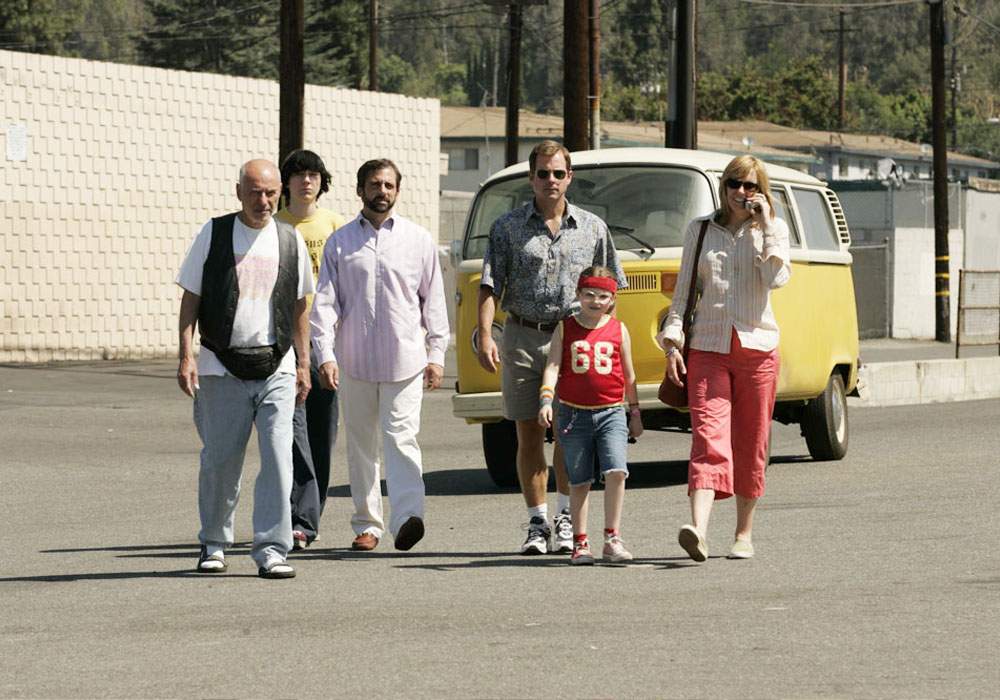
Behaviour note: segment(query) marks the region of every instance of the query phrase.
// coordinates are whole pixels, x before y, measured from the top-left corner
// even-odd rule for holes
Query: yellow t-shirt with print
[[[327,209],[319,208],[314,214],[305,218],[294,217],[287,209],[282,209],[275,215],[278,220],[291,225],[298,231],[304,240],[311,259],[314,281],[318,281],[319,270],[325,244],[331,234],[346,223],[343,217]],[[307,308],[311,308],[312,295],[308,295],[307,302]]]

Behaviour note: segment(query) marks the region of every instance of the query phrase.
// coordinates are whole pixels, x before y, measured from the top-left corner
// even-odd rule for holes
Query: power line
[[[1000,34],[1000,27],[997,26],[977,15],[973,14],[966,10],[956,2],[954,5],[955,9],[959,14],[972,20],[990,29],[999,34]]]
[[[825,2],[821,1],[813,2],[798,0],[739,0],[740,2],[794,8],[824,8],[847,9],[869,9],[883,7],[919,4],[924,4],[928,0],[863,0],[859,2]]]

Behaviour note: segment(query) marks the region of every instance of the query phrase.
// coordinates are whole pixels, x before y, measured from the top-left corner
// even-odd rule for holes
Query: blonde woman
[[[701,562],[708,558],[707,529],[713,501],[736,495],[737,518],[730,558],[743,559],[753,557],[752,530],[755,505],[764,492],[769,435],[779,368],[779,331],[770,305],[770,291],[786,284],[790,278],[788,226],[775,215],[765,165],[754,156],[744,155],[730,161],[720,181],[720,208],[708,218],[699,260],[693,260],[704,217],[691,222],[686,233],[680,270],[666,325],[658,340],[666,352],[668,377],[678,385],[686,372],[693,437],[688,482],[692,523],[681,527],[678,542],[693,560]],[[697,274],[697,299],[687,363],[680,351],[684,344],[682,321],[692,274]]]

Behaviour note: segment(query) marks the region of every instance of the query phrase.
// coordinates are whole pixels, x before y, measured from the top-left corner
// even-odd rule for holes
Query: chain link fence
[[[956,358],[958,358],[962,347],[997,345],[1000,355],[1000,270],[964,270],[960,271],[959,285],[958,318],[956,340]]]

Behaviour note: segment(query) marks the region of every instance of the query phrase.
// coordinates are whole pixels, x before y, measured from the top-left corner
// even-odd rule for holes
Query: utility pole
[[[672,68],[670,93],[674,98],[665,126],[665,145],[669,147],[697,149],[697,129],[695,103],[695,59],[696,43],[695,38],[696,0],[677,0],[674,36],[675,56]]]
[[[928,0],[930,13],[932,113],[933,176],[935,244],[935,285],[936,295],[935,336],[937,341],[950,343],[950,296],[948,231],[949,227],[947,165],[945,114],[945,24],[943,0]]]
[[[587,0],[566,0],[564,4],[564,144],[570,151],[585,150],[589,145],[588,118],[589,70],[584,69],[589,67]]]
[[[961,79],[957,59],[957,37],[961,12],[959,7],[955,5],[954,25],[951,34],[951,77],[950,81],[951,97],[951,112],[950,116],[951,136],[951,147],[954,151],[958,147],[957,124],[957,99],[958,95],[961,90]]]
[[[279,25],[280,39],[279,129],[279,163],[283,162],[289,153],[302,147],[303,143],[304,119],[303,115],[305,78],[304,73],[304,52],[303,45],[304,21],[303,0],[281,0]]]
[[[520,71],[521,38],[523,17],[521,4],[515,1],[510,3],[509,10],[509,50],[508,55],[506,115],[505,165],[509,166],[518,162],[519,140]]]
[[[600,0],[590,0],[589,15],[589,32],[590,46],[589,50],[590,66],[590,89],[589,93],[590,113],[590,149],[597,150],[601,148],[601,89],[600,66]]]
[[[839,63],[838,98],[838,123],[840,132],[845,129],[846,119],[846,98],[847,76],[847,66],[845,56],[845,21],[846,11],[842,9],[839,13],[838,59]]]
[[[378,58],[377,54],[378,36],[378,0],[369,0],[369,15],[368,19],[369,31],[369,77],[368,86],[369,90],[377,92],[379,90],[378,79]]]

